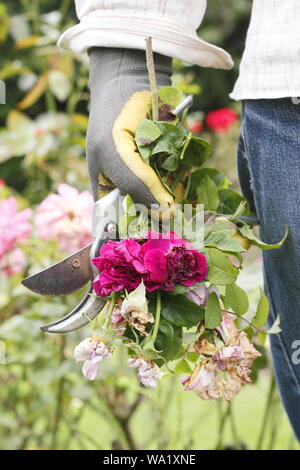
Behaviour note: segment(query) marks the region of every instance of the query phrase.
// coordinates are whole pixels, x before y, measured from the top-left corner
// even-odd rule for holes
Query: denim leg
[[[289,229],[289,234],[283,248],[263,252],[265,290],[270,302],[269,326],[279,314],[282,333],[270,337],[272,355],[278,387],[286,410],[298,440],[300,441],[300,357],[295,348],[300,349],[300,132],[300,105],[293,104],[289,98],[272,100],[247,100],[244,104],[244,114],[239,145],[238,158],[239,175],[243,193],[247,198],[250,190],[250,204],[252,195],[260,225],[260,235],[263,241],[270,243],[277,242],[284,234],[285,224]],[[245,182],[248,170],[249,187]]]

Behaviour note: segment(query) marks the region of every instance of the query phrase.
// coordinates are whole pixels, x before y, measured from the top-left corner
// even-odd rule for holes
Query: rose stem
[[[156,297],[156,310],[155,323],[151,340],[154,346],[158,333],[159,325],[160,321],[161,311],[161,294],[158,290]]]
[[[159,119],[158,108],[158,91],[156,78],[155,71],[154,61],[152,47],[152,38],[150,37],[145,38],[146,44],[146,61],[150,84],[150,88],[152,97],[152,118],[155,122]]]
[[[106,319],[104,325],[104,329],[107,329],[111,319],[111,317],[113,310],[115,304],[116,292],[112,292],[112,295],[110,304]]]

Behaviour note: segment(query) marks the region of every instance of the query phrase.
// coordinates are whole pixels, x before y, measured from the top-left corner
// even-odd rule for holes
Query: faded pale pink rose
[[[74,357],[77,362],[84,362],[82,369],[83,376],[89,380],[95,380],[99,373],[99,363],[104,359],[111,359],[112,355],[111,351],[104,342],[100,339],[96,337],[91,337],[86,339],[76,346],[74,352]]]
[[[18,248],[16,248],[4,254],[0,259],[0,272],[8,277],[10,277],[23,271],[25,267],[26,263],[26,259],[24,253]]]
[[[222,315],[222,322],[214,331],[214,338],[209,340],[201,335],[194,345],[194,349],[199,355],[201,359],[190,376],[184,378],[183,383],[186,390],[194,389],[200,397],[206,399],[223,397],[229,401],[238,393],[244,383],[251,382],[250,375],[253,361],[261,355],[249,340],[246,333],[237,329],[232,315],[224,312]]]
[[[210,293],[215,292],[219,297],[220,293],[219,290],[217,286],[211,285],[210,287],[206,287],[204,283],[203,283],[192,289],[187,290],[184,294],[187,298],[201,307],[204,307],[206,304]]]
[[[236,394],[241,390],[242,384],[240,379],[229,373],[221,367],[218,367],[218,364],[211,359],[200,363],[195,368],[191,375],[181,379],[185,390],[193,390],[204,400],[217,399],[224,397],[227,401],[231,401]]]
[[[38,235],[44,240],[48,241],[53,239],[57,240],[61,250],[71,253],[78,250],[88,244],[92,241],[91,232],[93,205],[93,199],[90,191],[84,191],[80,193],[77,189],[65,184],[59,184],[57,194],[52,194],[46,197],[39,206],[34,220]]]
[[[124,317],[120,312],[120,308],[119,307],[115,307],[112,313],[111,318],[111,325],[114,330],[116,330],[116,335],[118,336],[122,336],[124,333],[126,329],[126,325],[127,323]]]
[[[18,212],[17,199],[11,196],[0,202],[0,258],[5,253],[12,250],[20,243],[24,242],[29,236],[32,230],[32,226],[30,220],[32,213],[31,209],[26,209]]]
[[[144,386],[153,388],[157,386],[157,382],[161,378],[163,374],[155,363],[138,357],[133,357],[128,360],[129,366],[138,369],[138,377],[140,381]]]

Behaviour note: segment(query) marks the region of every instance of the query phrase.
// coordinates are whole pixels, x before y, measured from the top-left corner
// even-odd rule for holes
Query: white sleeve
[[[208,67],[227,69],[231,68],[233,63],[229,54],[219,47],[210,44],[200,39],[196,32],[202,21],[206,8],[206,0],[75,0],[77,14],[80,22],[63,33],[58,42],[59,47],[68,48],[79,54],[86,52],[89,47],[120,47],[138,49],[145,49],[145,37],[152,36],[153,50],[164,55],[180,59],[187,63]]]

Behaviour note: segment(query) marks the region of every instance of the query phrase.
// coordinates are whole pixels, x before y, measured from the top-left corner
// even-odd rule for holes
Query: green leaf
[[[246,251],[245,250],[238,241],[233,238],[226,233],[220,231],[218,232],[213,232],[208,235],[205,239],[205,246],[214,246],[223,251],[242,252]]]
[[[186,360],[182,360],[178,362],[175,367],[174,372],[178,374],[189,374],[193,371],[192,370],[190,366]]]
[[[209,144],[204,140],[200,138],[193,136],[188,136],[187,145],[184,145],[180,158],[184,164],[189,166],[198,167],[202,166],[203,164],[208,158],[211,154],[211,148]]]
[[[239,207],[241,202],[245,201],[242,195],[237,192],[230,189],[221,189],[219,192],[220,203],[217,212],[224,214],[229,214],[231,215],[235,213]],[[246,203],[245,208],[243,215],[251,215],[251,212],[248,206],[248,203]]]
[[[161,168],[162,168],[168,171],[176,171],[178,167],[178,155],[174,154],[172,155],[171,155],[165,160],[161,166]]]
[[[163,297],[162,312],[162,316],[173,325],[182,327],[184,326],[189,328],[195,325],[201,321],[204,317],[204,311],[200,307],[183,295],[172,296],[166,293]]]
[[[263,331],[260,331],[257,336],[258,339],[261,345],[264,345],[266,341],[267,337],[267,333]]]
[[[218,190],[215,184],[209,177],[210,176],[205,176],[202,180],[197,190],[197,202],[204,204],[204,209],[208,211],[215,211],[219,205],[219,201]]]
[[[151,144],[157,140],[161,136],[161,132],[155,123],[148,119],[144,118],[140,120],[140,121],[135,134],[135,141],[137,145],[139,152],[144,160],[148,162],[151,152]]]
[[[260,289],[261,295],[254,318],[252,320],[252,325],[256,328],[261,329],[259,328],[263,328],[266,323],[269,312],[269,302],[267,297],[262,290],[263,289]]]
[[[127,238],[128,236],[128,229],[130,225],[136,218],[136,211],[134,203],[130,195],[126,195],[122,203],[122,207],[124,214],[120,219],[119,224],[119,232],[121,236],[121,238]]]
[[[269,329],[265,331],[265,333],[270,334],[277,334],[281,332],[282,331],[280,327],[280,318],[278,315],[277,317],[272,325]]]
[[[205,310],[205,327],[209,329],[212,329],[219,325],[221,321],[221,309],[219,299],[216,293],[214,292],[209,295],[207,303]]]
[[[248,201],[245,200],[241,201],[236,210],[234,214],[233,215],[232,219],[238,218],[239,217],[243,214],[247,207],[247,202]]]
[[[164,103],[171,105],[172,107],[176,107],[177,106],[181,103],[182,99],[182,93],[178,88],[171,86],[167,86],[159,89],[158,94],[158,96],[161,102]]]
[[[182,144],[183,140],[185,136],[183,129],[171,123],[167,122],[162,122],[158,121],[157,124],[162,134],[152,149],[151,154],[153,156],[159,153],[166,153],[170,155],[174,155],[178,153],[178,149]]]
[[[167,122],[161,121],[157,121],[156,124],[161,132],[162,136],[160,139],[161,142],[163,139],[168,141],[173,145],[178,148],[181,145],[185,135],[182,129],[174,124]]]
[[[182,340],[182,328],[177,326],[172,325],[167,321],[161,318],[157,338],[155,342],[155,349],[159,351],[161,356],[167,361],[171,361],[178,358],[179,354],[181,350]]]
[[[227,285],[231,284],[235,282],[239,272],[239,270],[231,264],[231,263],[227,258],[227,256],[217,249],[213,248],[207,249],[209,255],[209,259],[208,280],[212,283],[222,285]]]
[[[199,357],[199,354],[195,352],[188,352],[186,355],[187,359],[191,362],[193,363],[197,361]]]
[[[281,247],[284,243],[288,235],[288,228],[286,227],[284,236],[283,237],[279,242],[272,244],[268,244],[262,241],[256,237],[253,231],[248,225],[244,225],[239,229],[242,235],[249,240],[251,244],[257,246],[262,249],[265,250],[276,249]]]
[[[225,308],[231,307],[233,311],[239,315],[243,315],[248,310],[249,306],[249,302],[248,297],[245,291],[241,288],[235,284],[231,284],[226,286],[225,293],[225,298],[224,300],[225,304]]]
[[[229,181],[222,171],[214,168],[208,168],[204,167],[206,168],[201,168],[191,173],[191,182],[188,197],[189,200],[196,200],[197,196],[196,192],[203,178],[207,176],[213,181],[218,189],[227,188]]]

